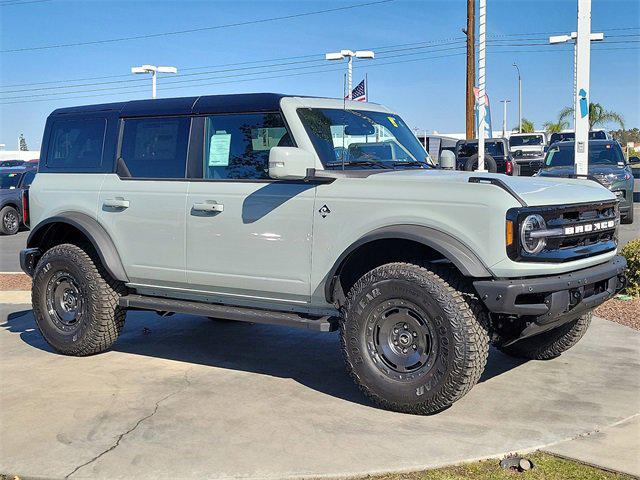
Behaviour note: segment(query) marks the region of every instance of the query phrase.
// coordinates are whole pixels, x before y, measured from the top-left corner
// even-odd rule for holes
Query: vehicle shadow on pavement
[[[276,326],[217,320],[188,315],[176,315],[164,318],[150,312],[130,311],[124,329],[114,347],[113,351],[254,373],[282,378],[289,378],[316,391],[351,402],[372,406],[370,402],[361,394],[346,373],[340,350],[340,341],[337,333],[321,333]],[[0,323],[0,327],[12,333],[19,334],[22,341],[37,349],[53,353],[53,349],[44,340],[38,330],[31,310],[10,313],[5,323]],[[490,352],[488,362],[480,382],[485,382],[523,364],[523,360],[511,358],[492,348]]]

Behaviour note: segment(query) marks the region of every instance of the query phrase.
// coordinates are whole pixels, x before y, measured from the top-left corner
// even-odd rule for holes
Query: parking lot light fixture
[[[329,53],[325,54],[325,59],[331,61],[348,59],[347,66],[347,75],[348,89],[347,96],[350,101],[352,98],[352,62],[353,58],[368,59],[374,59],[375,55],[373,51],[368,50],[360,51],[342,50],[338,52]]]
[[[177,74],[178,72],[176,67],[170,66],[155,66],[146,64],[141,66],[131,68],[131,73],[136,74],[146,74],[150,73],[152,76],[152,98],[155,99],[156,95],[157,73],[168,73]]]

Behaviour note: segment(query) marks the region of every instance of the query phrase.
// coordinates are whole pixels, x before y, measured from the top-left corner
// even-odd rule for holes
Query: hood
[[[477,187],[478,184],[469,184],[470,177],[493,178],[499,180],[516,193],[529,206],[563,205],[615,200],[615,196],[607,189],[597,182],[586,179],[556,178],[528,177],[509,176],[501,174],[440,170],[397,170],[372,175],[368,178],[373,182],[405,182],[409,188],[409,183],[429,183],[433,182],[441,184],[451,183],[451,188],[463,188],[470,185]],[[495,189],[500,187],[488,184],[480,184],[483,188]],[[506,190],[505,195],[511,195]]]
[[[604,175],[613,174],[618,175],[624,173],[625,166],[611,165],[590,165],[588,171],[590,175]],[[549,175],[566,175],[575,173],[575,168],[572,164],[571,166],[564,166],[550,167],[541,169],[539,174],[542,176]]]

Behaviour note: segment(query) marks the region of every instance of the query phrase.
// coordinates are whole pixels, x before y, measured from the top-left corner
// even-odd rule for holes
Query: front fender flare
[[[27,240],[27,248],[36,248],[41,246],[45,239],[48,232],[53,225],[62,223],[74,227],[83,233],[91,243],[98,255],[104,267],[113,278],[123,282],[129,281],[121,260],[113,241],[104,228],[93,218],[86,214],[78,212],[63,212],[58,215],[48,218],[37,224],[31,231]]]
[[[400,239],[414,241],[434,249],[454,264],[465,276],[477,278],[487,278],[493,276],[485,264],[475,255],[471,249],[454,237],[446,233],[431,227],[416,225],[395,225],[379,228],[363,236],[348,247],[335,262],[327,277],[325,285],[325,297],[328,302],[332,302],[334,288],[336,279],[346,259],[361,246],[373,241],[383,239]]]

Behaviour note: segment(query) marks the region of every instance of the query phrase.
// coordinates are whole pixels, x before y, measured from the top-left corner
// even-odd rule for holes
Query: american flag
[[[367,101],[367,97],[366,86],[365,80],[362,80],[352,91],[352,100],[358,101],[365,102]]]

